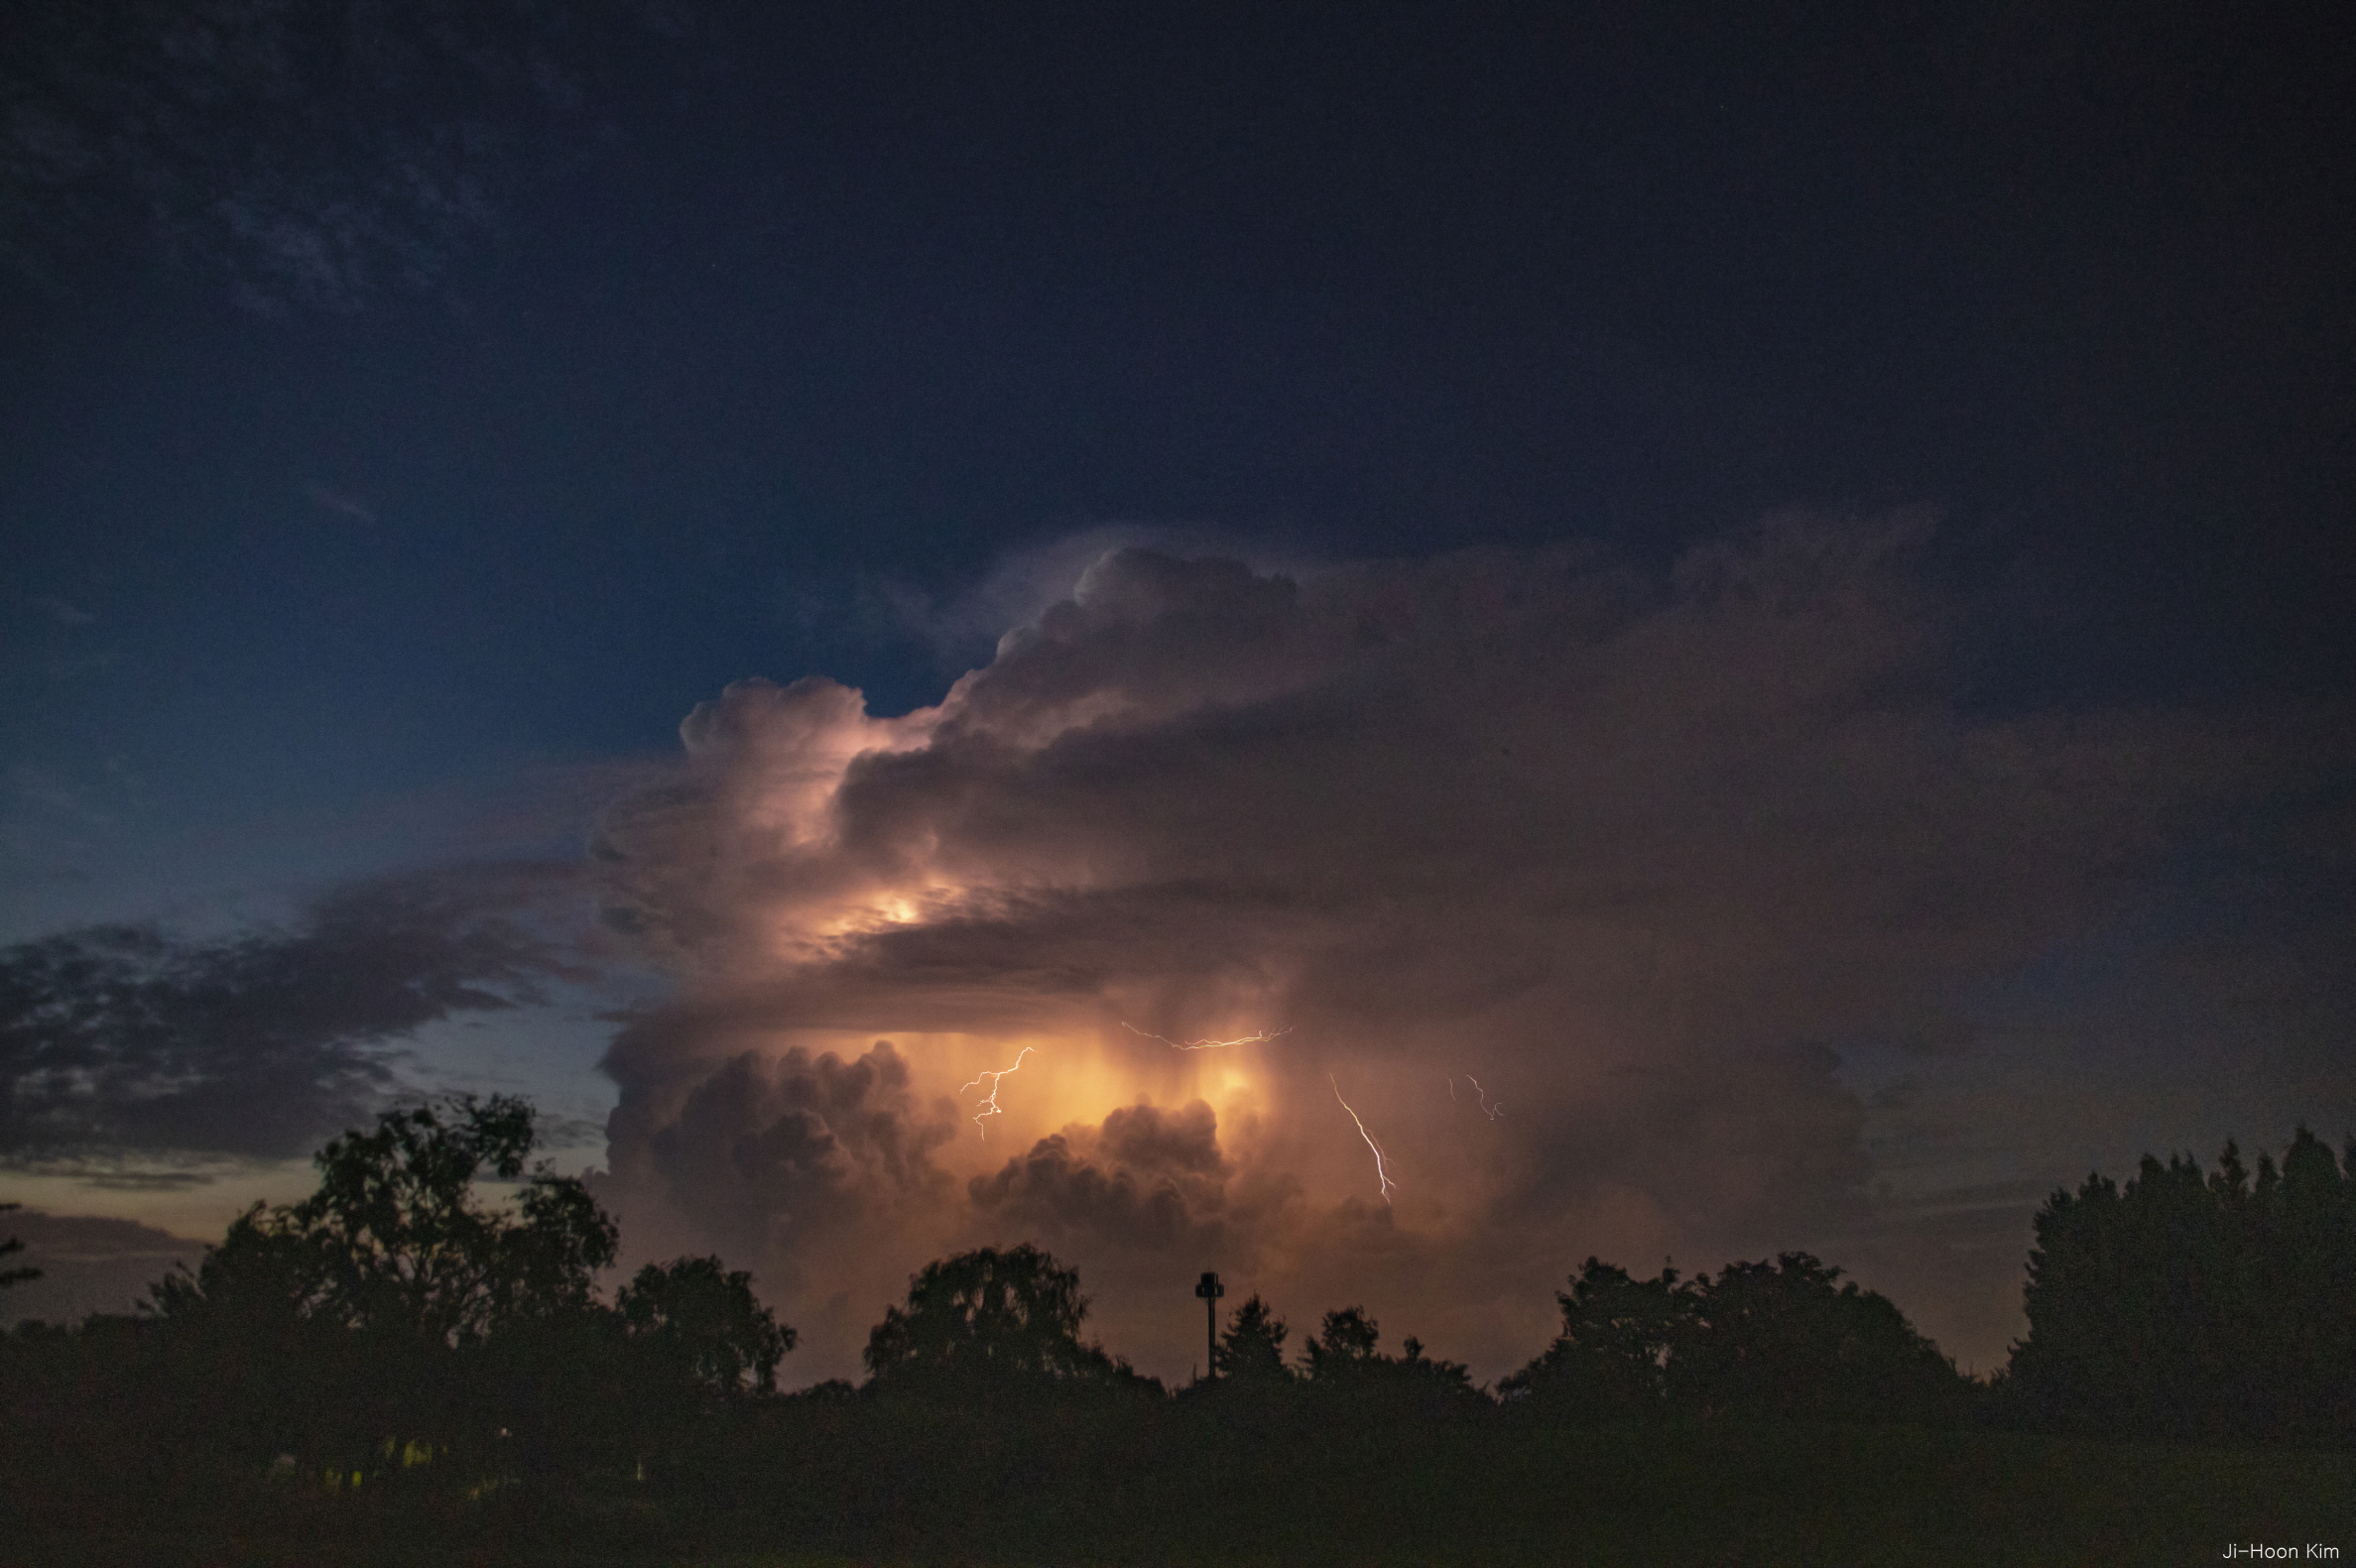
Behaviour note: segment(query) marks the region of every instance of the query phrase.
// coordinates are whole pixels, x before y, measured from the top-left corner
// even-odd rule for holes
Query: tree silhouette
[[[652,1351],[672,1372],[677,1385],[725,1399],[747,1391],[774,1392],[776,1368],[798,1339],[795,1330],[781,1325],[753,1296],[749,1271],[729,1271],[718,1257],[682,1258],[667,1266],[646,1265],[619,1293],[616,1304],[634,1342]]]
[[[1365,1378],[1378,1364],[1379,1325],[1359,1307],[1353,1306],[1326,1312],[1318,1335],[1304,1346],[1303,1365],[1310,1382],[1330,1384]]]
[[[1327,1312],[1317,1335],[1304,1346],[1303,1361],[1307,1385],[1321,1396],[1339,1397],[1347,1404],[1371,1405],[1364,1413],[1375,1418],[1395,1418],[1412,1414],[1449,1416],[1476,1406],[1487,1408],[1486,1396],[1474,1389],[1465,1365],[1427,1357],[1421,1342],[1412,1337],[1404,1342],[1405,1356],[1393,1357],[1379,1354],[1379,1324],[1358,1305]]]
[[[1655,1279],[1635,1280],[1626,1269],[1590,1256],[1571,1279],[1569,1292],[1556,1292],[1563,1326],[1552,1344],[1527,1367],[1500,1382],[1500,1392],[1510,1400],[1525,1401],[1561,1419],[1606,1420],[1653,1415],[1662,1411],[1667,1395],[1667,1362],[1690,1314],[1691,1296],[1678,1288],[1678,1272],[1667,1266]]]
[[[1730,1264],[1716,1275],[1681,1281],[1674,1267],[1642,1280],[1591,1256],[1558,1298],[1564,1327],[1545,1353],[1499,1385],[1508,1400],[1564,1421],[1602,1421],[1675,1413],[1791,1419],[1933,1419],[1955,1414],[1965,1393],[1964,1381],[1887,1298],[1840,1279],[1841,1270],[1798,1251],[1768,1262]]]
[[[10,1268],[0,1268],[0,1288],[37,1279],[43,1275],[39,1267],[19,1266]],[[0,1258],[6,1258],[24,1250],[25,1243],[11,1235],[0,1242]],[[0,1203],[0,1212],[14,1211],[22,1206],[17,1203]]]
[[[874,1383],[883,1387],[1012,1390],[1073,1380],[1122,1381],[1136,1378],[1126,1365],[1078,1339],[1088,1302],[1079,1292],[1079,1275],[1028,1242],[1010,1250],[982,1249],[930,1263],[912,1281],[906,1307],[891,1307],[872,1332],[863,1357]]]
[[[510,1405],[547,1410],[548,1362],[598,1332],[593,1273],[613,1260],[617,1230],[577,1180],[526,1165],[535,1141],[533,1108],[519,1098],[464,1099],[384,1114],[373,1132],[343,1134],[319,1152],[320,1187],[299,1204],[250,1208],[190,1273],[176,1271],[152,1288],[152,1304],[184,1356],[222,1370],[212,1391],[219,1428],[267,1451],[328,1456],[339,1473],[363,1477],[428,1457],[488,1448]],[[483,1175],[524,1184],[513,1210],[483,1205],[473,1185]]]
[[[1689,1311],[1676,1333],[1666,1371],[1671,1401],[1705,1414],[1728,1412],[1784,1419],[1917,1419],[1935,1414],[1960,1394],[1962,1381],[1932,1343],[1916,1332],[1889,1298],[1840,1280],[1842,1271],[1803,1252],[1790,1252],[1770,1262],[1729,1264],[1714,1279],[1699,1275],[1688,1289]]]
[[[1274,1315],[1267,1303],[1256,1293],[1233,1311],[1229,1327],[1221,1334],[1213,1364],[1217,1376],[1247,1385],[1269,1386],[1292,1382],[1293,1375],[1284,1360],[1284,1345],[1289,1333],[1288,1326]]]
[[[1399,1375],[1448,1399],[1475,1394],[1466,1364],[1427,1356],[1421,1341],[1413,1335],[1403,1340],[1403,1356],[1390,1363]],[[1486,1404],[1486,1394],[1477,1395]]]
[[[2038,1214],[2025,1300],[2031,1333],[2013,1349],[2010,1386],[2037,1418],[2068,1428],[2223,1438],[2343,1439],[2356,1435],[2356,1326],[2347,1307],[2356,1297],[2356,1143],[2342,1159],[2301,1127],[2279,1167],[2262,1153],[2254,1182],[2230,1142],[2212,1173],[2187,1156],[2146,1157],[2124,1187],[2095,1172],[2075,1191],[2054,1192]]]
[[[521,1179],[535,1140],[533,1108],[518,1098],[451,1101],[447,1114],[433,1105],[384,1114],[374,1133],[347,1133],[330,1142],[315,1158],[322,1180],[312,1196],[289,1207],[256,1206],[234,1222],[223,1244],[208,1251],[196,1274],[171,1275],[155,1291],[158,1309],[169,1317],[193,1309],[219,1285],[234,1288],[249,1254],[271,1256],[261,1269],[277,1279],[290,1269],[303,1315],[366,1332],[451,1345],[477,1340],[508,1319],[580,1308],[592,1300],[594,1272],[612,1262],[618,1231],[578,1180],[534,1168],[513,1211],[485,1207],[473,1191],[477,1176]]]

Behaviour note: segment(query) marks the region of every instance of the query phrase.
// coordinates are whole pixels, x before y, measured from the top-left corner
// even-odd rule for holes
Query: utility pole
[[[1208,1365],[1208,1379],[1216,1381],[1217,1302],[1225,1293],[1225,1287],[1215,1271],[1204,1271],[1193,1292],[1206,1303],[1207,1335],[1210,1359]]]

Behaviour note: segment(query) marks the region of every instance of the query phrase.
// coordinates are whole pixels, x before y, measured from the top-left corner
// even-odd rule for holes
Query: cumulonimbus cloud
[[[1080,1264],[1120,1348],[1181,1374],[1201,1325],[1184,1283],[1213,1266],[1302,1314],[1362,1299],[1457,1355],[1506,1366],[1544,1339],[1550,1281],[1590,1251],[1642,1260],[1793,1245],[1855,1219],[1870,1168],[1834,1046],[1859,1035],[1934,1042],[1955,1030],[1954,997],[2087,929],[2201,803],[2245,792],[2265,763],[2212,723],[2161,711],[1974,716],[1942,678],[1947,610],[1907,565],[1922,525],[1788,518],[1694,549],[1661,582],[1569,548],[1357,564],[1297,581],[1224,560],[1114,550],[930,709],[880,718],[834,681],[740,682],[686,719],[677,774],[616,805],[594,845],[611,922],[678,970],[679,996],[623,1027],[606,1062],[620,1089],[607,1191],[634,1246],[738,1245],[806,1328],[806,1375],[849,1370],[859,1333],[914,1268],[945,1246],[1041,1239]],[[1469,1072],[1510,1109],[1493,1117],[1450,1079]]]

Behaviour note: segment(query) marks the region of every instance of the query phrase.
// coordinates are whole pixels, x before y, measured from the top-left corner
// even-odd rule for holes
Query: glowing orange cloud
[[[676,994],[622,1026],[605,1061],[620,1089],[608,1156],[630,1246],[741,1257],[805,1330],[804,1373],[851,1372],[872,1310],[944,1246],[1041,1240],[1082,1268],[1105,1311],[1211,1266],[1305,1313],[1350,1300],[1427,1303],[1504,1356],[1528,1356],[1493,1305],[1468,1306],[1435,1281],[1527,1302],[1542,1339],[1559,1274],[1579,1258],[1794,1245],[1863,1222],[1872,1112],[1823,1041],[1934,1031],[1947,1001],[2103,919],[2123,868],[2140,863],[2218,748],[2147,714],[2054,724],[1966,713],[1921,667],[1936,624],[1895,567],[1905,530],[1798,522],[1698,545],[1658,581],[1569,549],[1364,563],[1294,581],[1225,561],[1109,553],[930,707],[883,718],[834,681],[739,682],[688,717],[677,773],[609,810],[592,861],[616,938],[677,976]],[[1488,1135],[1472,1140],[1427,1082],[1475,1060],[1511,1089],[1512,1116],[1468,1074]],[[1321,1075],[1375,1160],[1381,1211],[1313,1084]],[[1161,1330],[1138,1304],[1141,1357]]]

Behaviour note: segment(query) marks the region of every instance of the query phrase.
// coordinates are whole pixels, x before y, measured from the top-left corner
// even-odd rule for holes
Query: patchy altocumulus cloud
[[[688,7],[656,0],[607,0],[558,7],[508,0],[29,0],[6,8],[0,43],[0,261],[52,288],[68,288],[76,271],[139,229],[172,260],[224,280],[239,303],[263,313],[356,309],[376,295],[427,290],[507,221],[502,207],[527,171],[554,166],[558,148],[596,141],[591,87],[617,52],[643,66],[649,39],[680,32]]]
[[[106,926],[62,932],[0,950],[0,1166],[70,1171],[111,1184],[186,1181],[224,1161],[301,1156],[343,1128],[364,1122],[394,1088],[400,1041],[422,1025],[461,1014],[500,1011],[538,998],[540,984],[571,967],[530,914],[562,878],[522,866],[385,879],[344,887],[317,899],[289,927],[204,940],[176,938],[149,926]]]
[[[1587,1252],[1692,1264],[1848,1234],[1869,1223],[1868,1110],[1838,1072],[1849,1041],[1936,1054],[1969,1037],[1969,993],[2100,927],[2201,811],[2269,789],[2281,764],[2262,727],[2163,711],[1975,715],[1954,698],[1943,654],[1955,617],[1909,566],[1922,525],[1788,518],[1693,549],[1661,581],[1566,548],[1342,566],[1302,579],[1132,548],[1105,553],[931,708],[883,719],[831,680],[742,681],[689,717],[677,775],[617,805],[594,845],[611,922],[677,969],[680,995],[623,1027],[606,1062],[620,1089],[607,1194],[638,1251],[728,1243],[806,1329],[806,1375],[847,1370],[860,1333],[912,1269],[946,1246],[1039,1238],[1083,1266],[1115,1344],[1169,1371],[1200,1332],[1183,1283],[1212,1266],[1302,1315],[1359,1298],[1477,1363],[1510,1364],[1544,1337],[1550,1281]],[[1275,1038],[1191,1051],[1169,1044],[1280,1029]],[[1507,1111],[1494,1117],[1458,1089],[1469,1072]]]

